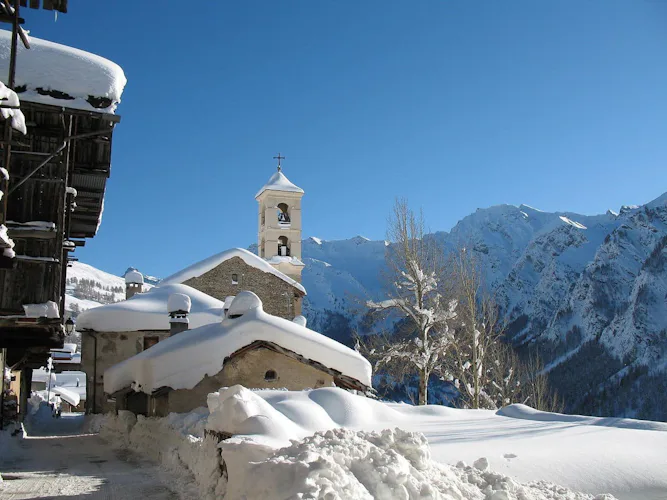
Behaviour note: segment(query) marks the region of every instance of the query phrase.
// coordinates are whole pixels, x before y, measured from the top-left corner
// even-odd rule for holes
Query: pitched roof
[[[162,285],[152,288],[146,292],[137,294],[127,300],[85,310],[77,317],[77,329],[82,330],[86,329],[101,332],[118,332],[148,330],[169,330],[168,300],[171,295],[175,293],[185,294],[191,299],[191,310],[189,316],[190,325],[194,328],[214,322],[219,322],[224,314],[224,303],[200,291],[186,285],[178,284]]]
[[[369,362],[357,352],[334,340],[298,324],[269,314],[263,311],[261,300],[252,292],[245,291],[239,293],[232,303],[228,317],[221,322],[186,331],[162,341],[148,349],[106,370],[104,374],[105,392],[110,394],[129,387],[148,394],[163,387],[175,389],[192,389],[207,375],[212,376],[220,371],[225,359],[239,350],[256,342],[268,342],[329,368],[370,387],[372,370]]]
[[[292,183],[281,171],[278,171],[273,174],[265,185],[257,192],[256,197],[257,198],[266,190],[289,192],[304,193],[304,190]]]
[[[272,274],[296,288],[306,295],[306,289],[299,283],[276,269],[263,259],[247,250],[239,248],[232,248],[191,265],[180,271],[162,280],[161,285],[182,283],[188,280],[202,275],[213,269],[224,262],[234,257],[239,257],[248,265],[264,272]]]

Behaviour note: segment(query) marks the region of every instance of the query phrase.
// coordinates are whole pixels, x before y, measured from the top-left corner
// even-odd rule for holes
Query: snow
[[[579,229],[587,229],[587,227],[580,223],[572,220],[564,216],[559,216],[560,219],[567,224],[571,225]]]
[[[322,240],[319,238],[312,236],[309,239],[318,245],[320,245],[322,244]]]
[[[306,327],[307,325],[307,320],[305,316],[301,315],[297,315],[292,321],[297,324],[303,327]]]
[[[130,270],[132,271],[127,272],[124,277],[126,285],[127,284],[139,284],[143,285],[144,283],[144,278],[142,274],[138,271],[134,270]]]
[[[276,255],[266,259],[266,262],[273,264],[289,263],[296,266],[305,266],[305,264],[298,258],[294,256],[282,256]]]
[[[46,221],[31,221],[23,222],[7,221],[7,225],[12,226],[12,230],[23,228],[32,230],[37,229],[49,231],[50,230],[55,230],[55,223]]]
[[[256,197],[257,198],[265,191],[269,190],[274,191],[279,191],[300,193],[304,193],[304,190],[295,185],[287,179],[287,177],[279,170],[273,174],[265,185],[257,192]]]
[[[78,196],[78,192],[77,191],[74,187],[70,186],[67,186],[66,189],[66,194],[69,194],[73,196],[73,197],[77,197]]]
[[[298,289],[305,294],[305,288],[299,283],[273,267],[263,259],[245,249],[237,248],[233,248],[212,256],[188,267],[164,279],[160,285],[168,285],[182,283],[188,280],[202,275],[213,269],[222,263],[232,258],[237,257],[241,258],[246,264],[265,272],[270,273]]]
[[[104,374],[104,391],[109,394],[131,386],[135,390],[150,394],[157,389],[164,387],[175,389],[191,389],[207,375],[212,377],[221,370],[225,359],[240,349],[257,341],[271,342],[342,373],[359,381],[366,386],[371,386],[371,364],[357,352],[327,337],[285,319],[270,315],[263,311],[261,299],[251,292],[245,291],[239,293],[231,304],[228,315],[223,321],[190,330],[164,340],[149,349],[107,369]]]
[[[5,120],[11,119],[11,126],[25,135],[27,132],[24,115],[20,109],[4,108],[0,108],[0,113]],[[0,82],[0,103],[6,106],[20,106],[20,101],[16,92],[7,87],[4,83]],[[8,174],[6,178],[8,180]]]
[[[3,250],[3,254],[7,257],[11,258],[15,257],[15,253],[13,249],[15,245],[14,241],[8,236],[8,229],[4,224],[0,224],[0,246]]]
[[[27,90],[19,95],[21,100],[98,112],[113,113],[119,103],[126,79],[122,69],[116,64],[102,57],[77,49],[37,38],[31,37],[31,47],[28,51],[20,43],[18,46],[16,78],[16,86],[26,86]],[[8,73],[11,42],[11,31],[0,30],[0,76],[4,81]],[[112,104],[104,109],[97,109],[87,102],[88,96],[109,98]],[[66,93],[75,99],[59,99],[38,93],[38,88]]]
[[[181,293],[174,293],[169,296],[168,301],[168,312],[178,312],[180,311],[188,313],[191,311],[191,300],[189,296],[185,294]]]
[[[39,318],[43,317],[52,318],[59,318],[59,307],[55,302],[51,301],[47,301],[46,303],[38,304],[23,304],[24,309],[26,317],[31,318]]]
[[[593,494],[611,493],[623,499],[661,499],[667,494],[667,477],[664,473],[667,424],[626,419],[602,419],[537,412],[521,405],[511,406],[497,412],[485,410],[460,410],[433,405],[420,407],[375,401],[334,387],[297,392],[267,390],[251,391],[239,385],[209,395],[208,404],[210,413],[206,425],[208,429],[235,434],[232,438],[221,443],[222,453],[230,471],[230,490],[249,493],[247,498],[264,498],[261,488],[271,484],[276,488],[294,488],[285,498],[311,487],[325,477],[335,477],[328,486],[351,484],[364,473],[364,464],[371,464],[366,473],[384,475],[383,481],[360,481],[367,487],[376,488],[378,482],[394,488],[398,464],[390,465],[392,457],[370,453],[357,454],[369,445],[363,441],[393,443],[394,451],[405,458],[419,471],[425,471],[430,483],[436,489],[447,484],[463,488],[477,484],[481,491],[471,490],[458,496],[449,491],[441,498],[591,498],[567,492],[567,488]],[[442,464],[450,464],[467,474],[458,475],[452,467]],[[401,484],[415,480],[410,473]],[[340,498],[359,497],[337,492]],[[468,473],[476,477],[471,481],[464,481]],[[474,464],[472,468],[465,466],[461,461]],[[285,480],[276,482],[279,472]],[[496,491],[508,488],[504,496]],[[253,464],[246,462],[254,453]],[[538,483],[521,485],[517,481]],[[439,475],[444,470],[454,474]]]
[[[169,284],[152,288],[146,292],[137,294],[127,300],[86,310],[80,314],[77,320],[77,330],[92,330],[100,332],[122,332],[144,330],[169,330],[168,299],[171,294],[180,293],[189,296],[191,300],[191,313],[189,317],[190,323],[194,328],[211,323],[220,322],[223,314],[224,304],[220,301],[186,285],[178,284]]]

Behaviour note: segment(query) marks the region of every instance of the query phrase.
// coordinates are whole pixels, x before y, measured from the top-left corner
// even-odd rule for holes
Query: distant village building
[[[107,401],[103,389],[103,374],[108,368],[129,358],[168,338],[174,329],[194,329],[207,323],[220,323],[236,295],[243,291],[251,291],[261,299],[263,311],[290,321],[301,314],[302,301],[307,292],[300,282],[304,265],[301,259],[301,201],[304,191],[289,181],[280,168],[256,194],[259,208],[258,231],[259,255],[240,248],[229,249],[187,267],[161,281],[158,286],[143,293],[144,277],[134,269],[126,274],[127,301],[87,310],[79,315],[76,329],[82,332],[82,370],[88,374],[88,410],[94,412],[108,411],[114,403]],[[188,324],[178,321],[178,314],[172,315],[170,324],[169,296],[178,293],[188,296],[192,302],[192,310],[188,312]]]
[[[135,294],[127,300],[86,310],[78,316],[77,329],[82,335],[82,350],[81,357],[82,369],[86,374],[88,412],[106,412],[115,408],[114,404],[108,402],[103,389],[104,381],[103,376],[106,369],[143,351],[167,338],[171,335],[171,325],[168,310],[169,297],[173,294],[183,294],[188,296],[191,302],[189,314],[189,327],[194,328],[222,320],[225,308],[224,303],[189,286],[180,284],[155,287],[144,293]]]
[[[221,321],[180,333],[106,370],[104,374],[104,391],[114,399],[117,408],[151,416],[164,416],[171,412],[187,412],[206,405],[207,395],[222,388],[238,384],[251,388],[282,388],[298,390],[328,386],[335,386],[366,392],[371,386],[371,364],[357,352],[302,325],[303,319],[299,318],[296,322],[270,315],[263,311],[262,302],[256,294],[243,290],[233,301],[225,318]]]

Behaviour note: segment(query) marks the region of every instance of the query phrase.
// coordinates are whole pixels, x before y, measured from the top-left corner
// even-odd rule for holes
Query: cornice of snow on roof
[[[22,101],[34,102],[68,108],[113,114],[119,102],[125,85],[127,81],[122,68],[115,63],[95,54],[38,38],[30,37],[31,49],[25,49],[20,43],[18,47],[15,89]],[[6,82],[8,72],[11,41],[11,31],[0,30],[0,79]]]
[[[187,295],[191,301],[191,311],[189,315],[190,325],[194,328],[221,321],[224,314],[224,303],[190,286],[179,284],[157,286],[144,293],[139,293],[127,300],[85,310],[77,317],[77,331],[90,330],[100,332],[155,331],[169,331],[169,322],[168,305],[169,297],[175,293]]]
[[[281,171],[278,171],[273,174],[265,185],[257,192],[256,197],[257,199],[265,190],[299,193],[303,194],[304,190],[291,182]]]
[[[239,248],[232,248],[210,257],[194,264],[162,280],[161,285],[182,283],[190,279],[201,276],[226,261],[234,257],[239,257],[248,265],[264,272],[270,273],[298,289],[305,295],[306,291],[302,285],[293,279],[276,269],[263,259],[247,250]]]
[[[316,366],[320,364],[325,371],[337,373],[338,378],[351,380],[366,387],[371,387],[372,368],[369,362],[357,352],[330,338],[291,321],[271,315],[263,311],[261,300],[252,292],[245,291],[239,293],[232,306],[238,301],[247,305],[243,311],[236,311],[221,322],[190,330],[168,338],[132,357],[107,369],[104,374],[104,389],[107,394],[112,394],[130,387],[135,391],[149,394],[166,388],[175,389],[192,389],[206,376],[213,376],[219,372],[225,360],[252,345],[266,347],[295,356],[301,361]]]

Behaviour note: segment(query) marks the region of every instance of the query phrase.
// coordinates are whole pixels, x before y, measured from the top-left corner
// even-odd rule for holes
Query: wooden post
[[[19,22],[19,0],[14,0],[14,15],[12,25],[12,33],[9,70],[8,79],[8,87],[13,91],[15,86],[15,80],[17,49]],[[5,139],[4,150],[4,168],[10,173],[11,148],[12,132],[11,119],[7,118],[5,121],[4,141]],[[9,180],[3,179],[0,185],[4,195],[2,201],[2,213],[0,217],[0,223],[3,224],[7,221],[7,213],[9,190]]]

